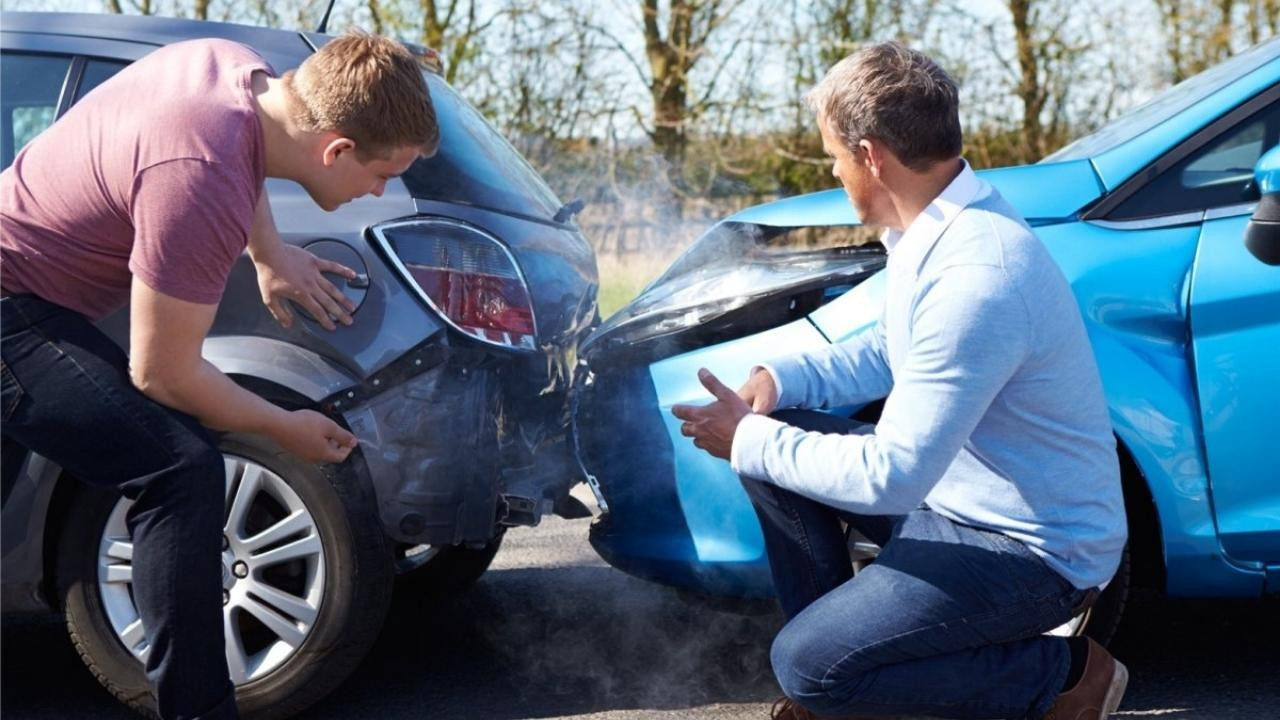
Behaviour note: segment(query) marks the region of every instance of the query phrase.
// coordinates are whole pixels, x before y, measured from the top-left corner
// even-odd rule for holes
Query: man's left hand
[[[752,413],[752,409],[737,393],[726,386],[706,368],[699,370],[698,377],[705,388],[716,398],[715,402],[701,407],[682,405],[673,406],[672,414],[682,421],[681,432],[684,436],[692,438],[695,446],[718,458],[729,459],[736,428],[743,418]]]
[[[352,325],[351,313],[356,307],[334,284],[321,274],[332,273],[352,279],[357,275],[353,270],[338,263],[318,258],[307,250],[282,243],[272,255],[255,263],[262,300],[274,318],[286,329],[292,325],[293,314],[287,301],[294,301],[327,330],[335,329],[335,319],[345,325]]]

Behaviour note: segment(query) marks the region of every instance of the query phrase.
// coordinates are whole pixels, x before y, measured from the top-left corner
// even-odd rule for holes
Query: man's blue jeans
[[[0,299],[2,402],[6,497],[22,447],[42,454],[86,483],[117,487],[134,502],[126,519],[133,538],[133,593],[151,648],[146,667],[162,717],[189,720],[223,720],[236,717],[235,701],[225,659],[221,588],[221,549],[225,485],[223,460],[207,432],[191,417],[154,403],[131,384],[126,355],[82,315],[28,294]]]
[[[784,694],[819,715],[887,715],[918,714],[955,718],[1040,718],[1062,692],[1071,660],[1065,639],[1041,635],[1067,621],[1086,595],[1057,574],[1020,542],[1002,534],[959,524],[923,507],[904,516],[861,516],[836,510],[762,481],[742,478],[760,519],[776,589],[788,622],[774,641],[771,662]],[[871,426],[816,412],[782,411],[774,417],[803,429],[831,433],[870,432]],[[853,574],[842,520],[883,548],[873,564]]]

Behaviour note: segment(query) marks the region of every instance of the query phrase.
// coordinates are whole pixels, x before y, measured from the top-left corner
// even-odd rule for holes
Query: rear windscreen
[[[550,221],[562,204],[539,175],[505,139],[440,77],[431,73],[425,73],[440,130],[440,146],[435,156],[417,160],[401,178],[415,198],[473,205]]]

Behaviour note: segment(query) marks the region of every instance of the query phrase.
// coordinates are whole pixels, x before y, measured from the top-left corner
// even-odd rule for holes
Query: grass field
[[[624,256],[606,254],[597,258],[599,273],[599,288],[598,301],[601,318],[607,318],[630,301],[651,281],[670,265],[678,254],[674,253],[630,253]]]

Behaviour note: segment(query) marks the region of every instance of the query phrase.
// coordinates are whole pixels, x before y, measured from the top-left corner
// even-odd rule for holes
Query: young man
[[[676,407],[685,435],[738,470],[760,518],[776,587],[788,622],[774,642],[771,660],[786,697],[775,707],[775,718],[916,714],[960,718],[1104,718],[1120,703],[1128,673],[1096,642],[1041,635],[1071,618],[1115,574],[1127,535],[1115,447],[1098,372],[1074,297],[1054,261],[1012,208],[962,161],[956,85],[931,59],[893,42],[865,48],[836,65],[810,95],[833,170],[864,223],[885,227],[884,243],[889,252],[885,308],[878,324],[846,343],[759,366],[736,395],[704,370],[702,380],[718,401],[703,408]],[[853,576],[842,521],[883,546],[875,563]],[[775,408],[826,408],[864,403],[888,395],[876,426],[815,412]]]
[[[247,248],[257,269],[263,300],[282,325],[292,322],[286,299],[298,303],[331,330],[330,315],[350,324],[349,304],[321,272],[352,272],[281,243],[262,187],[266,176],[297,180],[326,211],[365,194],[382,194],[386,181],[438,146],[438,128],[420,68],[408,50],[388,39],[353,33],[334,40],[279,79],[261,56],[246,46],[223,40],[186,41],[154,51],[97,88],[21,152],[0,177],[3,318],[3,431],[8,463],[15,443],[51,459],[85,482],[119,487],[134,502],[128,520],[134,543],[134,593],[151,648],[146,667],[162,718],[233,718],[237,713],[224,655],[220,562],[224,485],[223,461],[205,428],[265,434],[290,453],[315,462],[342,462],[356,445],[354,436],[321,413],[280,409],[238,386],[200,356],[232,263]],[[130,302],[130,353],[127,357],[91,323]]]

